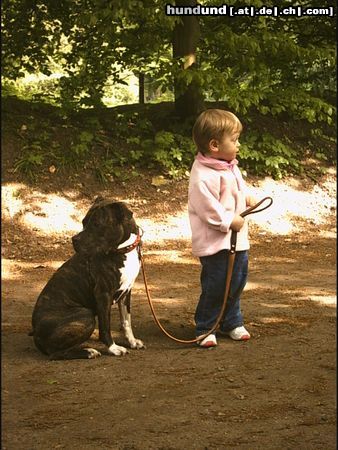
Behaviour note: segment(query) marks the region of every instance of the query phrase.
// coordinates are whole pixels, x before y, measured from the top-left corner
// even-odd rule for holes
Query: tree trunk
[[[173,38],[173,54],[174,58],[183,58],[182,71],[187,70],[195,70],[197,66],[196,59],[196,51],[197,45],[200,35],[199,21],[197,16],[192,15],[190,16],[181,16],[182,22],[175,26]],[[175,82],[175,111],[178,116],[183,119],[195,116],[204,109],[204,104],[202,92],[198,82],[194,80],[188,85],[180,83],[176,77]],[[194,0],[181,0],[176,2],[176,6],[194,6],[197,2]]]
[[[145,102],[145,77],[143,73],[139,73],[138,77],[139,79],[139,104],[144,104]]]

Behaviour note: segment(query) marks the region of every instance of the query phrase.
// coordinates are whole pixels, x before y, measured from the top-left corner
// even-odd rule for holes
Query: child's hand
[[[232,222],[231,223],[230,228],[235,231],[238,232],[243,227],[244,223],[244,218],[243,218],[239,215],[235,215],[235,216]]]
[[[246,205],[249,207],[251,207],[257,204],[258,202],[258,200],[253,196],[252,195],[248,195],[247,197],[246,195]]]

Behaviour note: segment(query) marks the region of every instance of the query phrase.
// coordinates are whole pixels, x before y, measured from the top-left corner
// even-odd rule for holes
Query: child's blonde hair
[[[225,135],[239,133],[242,131],[242,125],[239,119],[231,112],[219,109],[207,109],[198,116],[192,130],[193,139],[198,150],[200,153],[204,154],[208,152],[208,147],[209,143],[212,139],[221,140]]]

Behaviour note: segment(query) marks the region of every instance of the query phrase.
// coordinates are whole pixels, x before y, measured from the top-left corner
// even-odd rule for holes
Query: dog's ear
[[[114,209],[114,213],[117,220],[117,221],[122,222],[125,218],[130,219],[133,215],[133,214],[128,208],[126,204],[122,202],[115,202],[117,203],[113,203],[112,206]]]
[[[113,203],[112,206],[114,213],[115,217],[119,223],[120,222],[123,220],[125,214],[125,210],[126,208],[124,204],[119,202],[115,203]]]
[[[93,212],[97,207],[101,203],[105,200],[104,199],[102,196],[97,196],[94,201],[94,202],[88,211],[82,222],[83,227],[85,228],[89,220],[89,219]]]
[[[89,219],[93,212],[93,211],[92,207],[87,213],[85,217],[83,218],[82,222],[83,228],[85,228],[89,220]]]

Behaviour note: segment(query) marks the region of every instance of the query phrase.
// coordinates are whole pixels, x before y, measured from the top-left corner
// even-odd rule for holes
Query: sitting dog
[[[139,230],[132,213],[124,203],[111,201],[98,197],[82,221],[83,230],[71,239],[76,253],[57,270],[41,292],[34,308],[32,318],[33,331],[31,333],[37,348],[52,359],[92,359],[102,354],[93,348],[82,348],[81,344],[89,339],[95,328],[95,317],[98,317],[99,339],[107,346],[109,354],[118,356],[127,354],[127,349],[114,343],[111,334],[110,312],[112,304],[118,302],[122,328],[131,348],[144,348],[143,342],[134,337],[131,325],[131,290],[140,268],[139,254],[137,248],[140,242]]]

